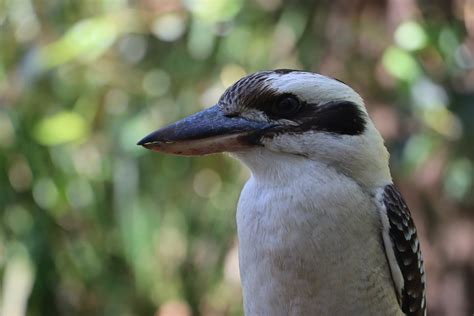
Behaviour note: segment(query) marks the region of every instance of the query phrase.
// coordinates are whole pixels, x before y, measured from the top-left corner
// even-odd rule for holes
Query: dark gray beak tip
[[[142,146],[146,148],[149,148],[151,145],[160,143],[159,137],[156,135],[158,131],[155,131],[146,136],[138,142],[137,141],[137,145]]]
[[[139,141],[138,141],[136,145],[140,146],[144,146],[145,148],[146,144],[150,143],[149,135],[145,137]]]
[[[152,142],[150,141],[148,136],[142,139],[138,142],[137,143],[136,145],[146,147],[148,147],[146,146]]]

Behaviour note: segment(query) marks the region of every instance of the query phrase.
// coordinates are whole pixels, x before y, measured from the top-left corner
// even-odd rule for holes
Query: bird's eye
[[[301,108],[301,104],[299,100],[295,97],[291,96],[286,96],[280,100],[273,105],[271,111],[272,109],[272,114],[283,117],[289,117],[297,113]]]

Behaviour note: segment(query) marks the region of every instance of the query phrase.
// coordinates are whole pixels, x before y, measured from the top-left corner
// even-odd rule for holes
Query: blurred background
[[[225,88],[244,75],[261,69],[296,68],[318,72],[340,79],[354,87],[365,98],[369,111],[389,147],[394,178],[409,204],[421,238],[427,273],[429,315],[473,315],[474,303],[474,1],[407,0],[361,1],[203,0],[83,0],[0,0],[0,316],[42,315],[142,315],[173,316],[242,314],[236,244],[235,207],[241,188],[250,173],[227,155],[192,158],[165,156],[136,147],[137,140],[160,126],[214,104]]]

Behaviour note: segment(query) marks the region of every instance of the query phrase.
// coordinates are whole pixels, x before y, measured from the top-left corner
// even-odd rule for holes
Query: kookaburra
[[[245,314],[249,316],[307,315],[424,315],[426,311],[424,267],[415,226],[405,202],[393,184],[388,165],[389,156],[382,138],[368,115],[361,97],[351,88],[338,80],[314,73],[304,71],[280,69],[255,73],[242,78],[226,90],[216,105],[154,132],[142,139],[138,144],[155,151],[180,155],[203,155],[227,151],[248,166],[252,175],[242,190],[237,209],[237,222],[240,268]]]

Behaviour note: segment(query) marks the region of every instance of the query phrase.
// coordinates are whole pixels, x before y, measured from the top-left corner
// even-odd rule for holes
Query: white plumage
[[[254,172],[242,191],[237,212],[241,274],[246,315],[377,315],[383,311],[385,315],[402,315],[395,294],[380,235],[379,218],[377,207],[371,196],[354,181],[325,164],[297,156],[261,153],[263,157],[256,158],[257,161],[269,161],[270,167],[262,167],[260,172]],[[251,161],[256,159],[238,155],[242,160],[258,169]]]
[[[237,219],[240,264],[245,314],[251,316],[308,315],[423,315],[426,311],[423,262],[415,228],[407,207],[392,183],[388,163],[388,154],[381,137],[368,116],[361,97],[349,87],[340,81],[313,73],[287,70],[277,70],[258,73],[245,77],[229,88],[215,106],[147,136],[140,144],[158,151],[189,155],[228,151],[251,169],[251,177],[244,187],[238,204]]]

